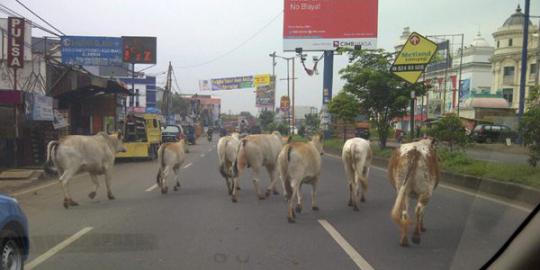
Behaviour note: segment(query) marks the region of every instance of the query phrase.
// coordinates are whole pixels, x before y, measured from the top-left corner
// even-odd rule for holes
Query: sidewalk
[[[2,169],[0,172],[0,193],[11,194],[15,192],[19,191],[44,182],[49,178],[44,174],[43,170],[39,169],[25,168],[19,169]]]

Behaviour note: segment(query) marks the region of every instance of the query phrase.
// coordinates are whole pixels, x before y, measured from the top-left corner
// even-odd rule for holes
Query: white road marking
[[[151,186],[144,191],[149,192],[153,190],[158,187],[157,184],[155,184]]]
[[[187,164],[183,167],[185,169],[191,166],[193,164],[191,162]]]
[[[47,251],[30,262],[25,265],[25,269],[30,270],[34,268],[59,252],[74,242],[93,229],[93,227],[85,227],[78,232],[63,241]]]
[[[374,270],[374,268],[354,249],[336,229],[326,220],[321,219],[317,221],[321,224],[321,225],[330,235],[347,254],[361,270]]]
[[[204,157],[206,155],[204,153],[200,155],[200,157]]]
[[[51,186],[59,184],[59,182],[55,181],[50,183],[49,183],[36,187],[24,190],[17,192],[11,194],[12,197],[14,197],[37,191]]]
[[[439,186],[445,189],[451,190],[452,191],[461,193],[474,197],[480,198],[492,202],[500,204],[514,208],[525,212],[528,213],[532,211],[532,209],[515,204],[501,200],[491,197],[459,188],[450,186],[449,185],[440,183]],[[370,167],[384,172],[387,172],[387,169],[375,166]]]

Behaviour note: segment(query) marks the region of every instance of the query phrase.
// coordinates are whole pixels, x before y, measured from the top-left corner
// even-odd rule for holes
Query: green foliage
[[[378,131],[379,140],[382,148],[386,147],[386,143],[389,133],[391,122],[394,118],[404,115],[410,99],[410,93],[414,90],[417,96],[423,95],[426,90],[423,85],[417,84],[412,85],[403,81],[389,71],[393,58],[392,54],[381,50],[348,50],[351,60],[349,65],[340,71],[341,76],[346,82],[344,86],[344,91],[353,95],[359,100],[362,110],[368,113],[373,120]]]
[[[305,134],[310,135],[319,130],[320,124],[320,119],[318,114],[314,113],[310,113],[305,115]]]
[[[527,103],[528,110],[524,113],[522,118],[520,124],[519,130],[523,137],[523,141],[524,145],[528,147],[529,153],[529,164],[535,168],[540,160],[540,88],[538,85],[530,88],[529,93],[529,97]]]
[[[265,131],[273,131],[272,129],[274,122],[275,113],[272,111],[265,110],[260,113],[258,118],[258,122],[261,127],[262,130]]]
[[[334,116],[346,122],[353,121],[356,116],[360,113],[360,107],[358,102],[354,96],[346,92],[342,91],[339,94],[332,98],[328,105],[328,111]]]
[[[446,114],[439,122],[435,124],[428,133],[432,136],[439,141],[446,142],[449,146],[451,151],[453,151],[455,145],[462,147],[467,144],[468,140],[465,129],[460,119],[457,115],[453,114]]]
[[[284,136],[289,134],[289,129],[287,123],[283,122],[273,122],[268,126],[268,130],[269,132],[276,131],[280,132],[281,135]]]

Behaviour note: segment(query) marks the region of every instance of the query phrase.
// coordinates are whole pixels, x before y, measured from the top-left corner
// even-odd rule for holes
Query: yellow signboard
[[[391,72],[410,83],[416,83],[424,71],[427,65],[435,54],[437,50],[437,44],[430,40],[415,32],[413,32],[409,37],[396,59],[390,70]]]
[[[258,75],[254,75],[253,79],[253,83],[254,87],[260,86],[263,85],[270,85],[270,74],[260,74]]]

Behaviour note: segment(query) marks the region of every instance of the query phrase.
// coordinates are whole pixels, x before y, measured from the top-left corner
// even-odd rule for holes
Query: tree
[[[320,123],[319,115],[315,113],[310,113],[305,115],[305,128],[308,135],[310,135],[314,133],[315,131],[319,129]]]
[[[273,111],[265,110],[260,113],[258,119],[259,125],[260,125],[262,130],[267,131],[272,131],[271,128],[272,128],[272,124],[274,121],[275,114]]]
[[[459,117],[455,114],[446,114],[440,121],[434,125],[430,131],[431,136],[438,140],[443,142],[447,142],[449,147],[450,147],[450,151],[453,151],[455,145],[462,147],[467,144],[467,137],[465,128]]]
[[[381,148],[386,147],[386,142],[390,131],[391,123],[393,119],[404,115],[410,102],[410,93],[414,90],[417,96],[424,95],[426,90],[423,84],[410,84],[403,81],[389,71],[394,55],[383,50],[344,50],[349,53],[349,57],[350,61],[349,65],[340,71],[341,77],[346,81],[343,90],[357,97],[363,110],[365,110],[373,121],[377,130],[379,141]]]
[[[172,96],[171,103],[171,112],[177,114],[184,116],[188,114],[190,110],[191,105],[189,101],[188,100],[181,97],[178,93],[174,93]]]
[[[535,168],[540,160],[540,87],[538,85],[529,88],[529,96],[527,100],[527,111],[524,113],[520,123],[519,131],[523,138],[523,142],[525,146],[529,149],[529,164]]]
[[[344,142],[346,139],[346,131],[347,124],[354,120],[354,119],[360,112],[360,105],[354,96],[344,91],[340,91],[338,95],[332,98],[328,105],[328,111],[334,116],[339,119],[343,121],[343,136]]]

